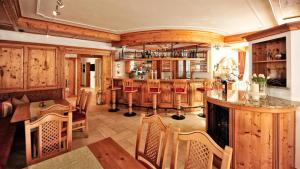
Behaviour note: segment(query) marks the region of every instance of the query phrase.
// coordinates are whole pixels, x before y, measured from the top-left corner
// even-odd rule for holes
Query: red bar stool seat
[[[184,117],[181,113],[181,96],[182,94],[186,94],[187,92],[187,82],[186,80],[176,79],[178,80],[174,80],[173,87],[173,91],[175,95],[175,105],[177,109],[177,113],[174,115],[172,115],[172,118],[176,120],[181,120],[185,119],[185,115]]]
[[[136,114],[137,113],[133,112],[132,107],[132,99],[133,93],[139,92],[137,91],[139,90],[135,87],[134,86],[134,81],[131,79],[124,79],[123,82],[123,92],[128,94],[128,112],[124,113],[124,116],[129,117],[135,116]]]
[[[160,92],[160,80],[148,79],[147,81],[147,85],[148,93],[152,94],[153,99],[152,100],[153,106],[152,104],[153,109],[153,113],[154,115],[157,114],[157,95],[160,94],[161,90]]]

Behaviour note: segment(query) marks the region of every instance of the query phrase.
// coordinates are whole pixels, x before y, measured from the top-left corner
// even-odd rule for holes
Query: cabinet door
[[[45,48],[47,49],[41,48],[29,48],[28,53],[28,88],[38,88],[53,87],[57,86],[56,65],[56,51],[55,49],[51,49]]]
[[[23,89],[24,87],[24,80],[23,76],[24,70],[24,61],[23,48],[2,47],[0,47],[0,89],[3,90],[10,90]]]

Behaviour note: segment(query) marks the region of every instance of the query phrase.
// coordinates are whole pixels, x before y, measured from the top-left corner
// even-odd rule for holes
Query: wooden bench
[[[5,168],[11,150],[14,140],[15,133],[16,129],[15,125],[10,124],[10,117],[6,117],[8,118],[0,118],[0,168]]]
[[[0,169],[5,167],[11,151],[11,149],[13,145],[16,128],[15,124],[11,124],[10,121],[11,117],[8,117],[4,118],[0,118]],[[63,88],[58,88],[60,89],[41,90],[31,91],[23,91],[11,92],[7,93],[3,92],[0,93],[0,102],[7,100],[14,97],[19,99],[25,94],[26,94],[30,101],[33,102],[45,100],[52,100],[61,99],[63,98],[62,89]]]

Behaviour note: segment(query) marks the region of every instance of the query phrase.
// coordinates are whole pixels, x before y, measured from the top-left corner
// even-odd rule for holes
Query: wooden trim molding
[[[248,32],[246,33],[237,34],[226,36],[224,38],[224,43],[235,43],[246,42],[245,36],[247,36],[256,32]]]
[[[120,35],[96,30],[67,25],[65,24],[57,23],[46,21],[22,17],[20,17],[17,21],[17,25],[19,29],[23,29],[23,31],[27,32],[45,34],[53,35],[70,37],[79,39],[83,39],[108,42],[116,41],[120,41]]]
[[[146,31],[136,32],[121,34],[121,41],[117,42],[113,42],[113,46],[117,47],[126,46],[135,46],[145,44],[158,43],[162,43],[166,42],[171,43],[206,43],[210,44],[215,43],[223,43],[224,41],[224,36],[216,33],[206,31],[196,30],[149,30],[151,31]]]
[[[245,36],[245,38],[247,41],[251,41],[259,39],[270,36],[286,32],[294,30],[299,30],[300,28],[300,21],[298,22],[293,22],[284,24],[270,28],[265,30],[259,31],[255,33]]]

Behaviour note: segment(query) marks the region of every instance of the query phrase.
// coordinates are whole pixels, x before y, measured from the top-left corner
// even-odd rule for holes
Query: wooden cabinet
[[[57,56],[55,48],[29,48],[28,51],[28,77],[27,75],[28,81],[28,88],[38,88],[51,87],[55,87],[57,84],[57,72],[56,63],[57,59],[56,56]]]
[[[286,79],[287,73],[286,68],[287,64],[286,59],[286,38],[281,38],[268,41],[253,44],[252,49],[252,73],[260,74],[264,74],[264,75],[269,77],[268,81],[268,85],[275,86],[286,87]]]
[[[207,133],[221,146],[230,145],[233,149],[232,168],[273,168],[280,169],[295,168],[295,109],[290,106],[285,107],[278,106],[279,108],[260,106],[262,107],[252,106],[248,104],[246,106],[226,101],[208,97],[207,100],[206,112],[208,113],[207,118]]]
[[[12,90],[23,89],[24,87],[24,75],[23,77],[24,71],[24,66],[23,68],[24,62],[24,48],[20,47],[12,47],[0,46],[0,90]]]
[[[30,45],[22,44],[0,43],[0,93],[10,92],[25,91],[30,90],[51,89],[64,87],[64,81],[63,58],[58,53],[58,48],[49,46]]]

